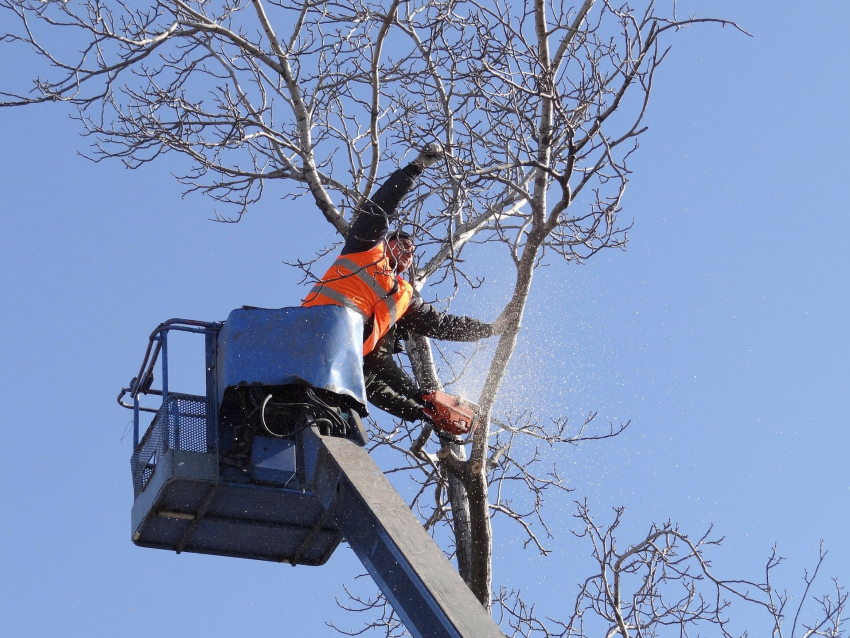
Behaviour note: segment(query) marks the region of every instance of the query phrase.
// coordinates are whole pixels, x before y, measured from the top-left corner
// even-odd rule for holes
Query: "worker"
[[[398,205],[414,186],[419,176],[442,156],[440,145],[431,143],[412,162],[393,173],[361,208],[351,227],[340,255],[303,301],[302,306],[335,304],[350,308],[362,316],[364,323],[364,377],[368,401],[402,420],[413,421],[428,417],[423,412],[423,392],[395,362],[392,356],[403,349],[401,342],[413,333],[436,339],[459,341],[474,341],[502,333],[505,321],[502,317],[491,325],[472,318],[451,315],[440,311],[420,298],[408,281],[402,278],[413,262],[415,251],[412,235],[400,230],[390,233],[390,223],[398,217]]]

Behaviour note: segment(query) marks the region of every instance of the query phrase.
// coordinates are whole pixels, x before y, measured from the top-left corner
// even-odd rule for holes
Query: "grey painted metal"
[[[242,308],[232,311],[218,335],[217,376],[217,401],[220,406],[228,388],[244,385],[282,386],[300,383],[353,398],[358,411],[363,415],[367,414],[365,388],[362,367],[362,318],[343,306],[327,305],[304,308],[300,307],[275,309]]]
[[[322,436],[314,427],[304,431],[304,447],[316,453],[304,456],[314,460],[306,469],[320,503],[329,512],[350,545],[405,623],[408,630],[417,638],[505,638],[502,633],[366,451],[349,440]]]
[[[150,335],[147,348],[137,376],[133,378],[129,386],[122,388],[117,398],[117,402],[123,407],[134,410],[133,404],[124,403],[123,398],[128,394],[133,398],[137,397],[139,393],[161,395],[161,391],[150,390],[150,381],[152,381],[152,372],[157,361],[162,343],[158,336],[164,331],[175,330],[195,333],[216,334],[222,327],[222,322],[204,322],[193,320],[174,318],[161,323]],[[155,413],[158,409],[140,406],[138,410]]]
[[[215,454],[167,449],[159,458],[149,481],[134,503],[131,516],[132,541],[139,546],[180,552],[199,553],[307,565],[322,565],[330,558],[343,536],[328,517],[307,485],[293,481],[288,488],[277,486],[230,480],[220,472],[219,457]]]
[[[168,366],[168,358],[167,331],[162,331],[159,336],[161,351],[162,379],[161,383],[162,387],[162,405],[166,411],[166,419],[169,425],[165,428],[166,442],[166,446],[174,448],[178,447],[177,440],[180,434],[174,432],[174,428],[170,427],[170,418]]]
[[[167,331],[162,331],[159,336],[160,341],[162,361],[162,391],[163,403],[167,402],[169,388],[168,383],[168,358],[167,335]]]
[[[146,394],[161,394],[164,401],[141,443],[135,433],[134,474],[143,473],[131,515],[133,543],[146,547],[312,565],[324,564],[344,536],[415,638],[504,638],[501,632],[365,450],[365,433],[353,410],[351,417],[359,434],[354,440],[322,436],[314,424],[285,440],[256,436],[250,465],[234,465],[219,444],[219,414],[226,389],[243,385],[280,386],[303,383],[349,397],[365,409],[361,351],[362,325],[359,315],[339,306],[271,310],[243,309],[232,312],[225,326],[175,319],[160,325],[151,336],[138,379],[119,395],[119,404],[134,408],[134,422],[138,429],[140,385]],[[182,395],[169,389],[167,332],[173,328],[206,334],[206,397]],[[143,382],[162,352],[162,392],[152,390]],[[122,403],[124,393],[131,392],[133,406]]]
[[[214,455],[191,452],[168,450],[157,459],[156,467],[144,489],[135,500],[131,515],[132,540],[138,544],[144,533],[146,524],[150,518],[158,515],[159,509],[166,511],[178,511],[191,515],[192,497],[183,495],[175,499],[168,499],[163,491],[176,482],[189,482],[202,485],[204,492],[218,481],[218,460]],[[168,500],[167,504],[162,502]]]
[[[138,395],[133,397],[133,405],[132,403],[133,411],[133,450],[135,451],[139,445],[139,430],[140,408]]]
[[[130,395],[134,402],[124,407],[134,408],[134,454],[131,463],[136,491],[131,518],[131,535],[134,543],[145,547],[311,565],[324,564],[343,538],[302,479],[294,471],[292,453],[272,461],[240,468],[227,465],[219,445],[218,375],[216,370],[218,342],[217,336],[222,324],[173,319],[159,325],[151,335],[139,376],[118,396]],[[205,338],[206,370],[206,396],[186,395],[174,392],[169,383],[169,362],[168,333],[171,329],[202,334]],[[150,374],[161,353],[163,390],[143,389],[141,393],[163,397],[163,404],[154,411],[155,416],[144,437],[139,437],[139,381]],[[270,447],[282,443],[275,438]]]
[[[219,450],[218,439],[218,434],[217,383],[215,364],[217,356],[217,332],[206,332],[204,336],[205,340],[205,354],[206,370],[205,387],[207,403],[207,430],[208,452],[218,454]]]
[[[282,439],[269,437],[255,436],[252,445],[252,476],[262,481],[268,481],[283,480],[284,485],[297,479],[296,442],[293,438]]]

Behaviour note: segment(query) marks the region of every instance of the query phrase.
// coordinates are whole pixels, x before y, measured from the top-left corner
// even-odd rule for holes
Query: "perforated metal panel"
[[[205,397],[173,393],[169,394],[167,403],[160,408],[131,459],[131,468],[134,490],[134,499],[143,490],[151,476],[162,453],[169,449],[209,453],[216,451],[212,419],[207,418],[212,412]]]
[[[170,395],[168,413],[171,424],[170,432],[174,434],[174,438],[170,443],[173,449],[185,451],[208,452],[208,442],[206,398],[183,395]]]

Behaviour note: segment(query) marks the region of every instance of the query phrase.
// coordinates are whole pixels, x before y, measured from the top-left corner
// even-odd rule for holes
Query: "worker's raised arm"
[[[398,215],[398,207],[402,200],[413,188],[419,176],[426,168],[436,162],[442,152],[439,145],[433,143],[426,146],[414,161],[392,173],[389,177],[362,207],[355,221],[351,227],[341,254],[347,254],[365,251],[374,247],[385,238],[391,221]]]
[[[498,334],[498,330],[494,329],[493,325],[468,317],[452,315],[439,311],[430,304],[423,302],[421,298],[415,297],[411,303],[406,313],[398,322],[399,329],[436,339],[454,341],[475,341]]]

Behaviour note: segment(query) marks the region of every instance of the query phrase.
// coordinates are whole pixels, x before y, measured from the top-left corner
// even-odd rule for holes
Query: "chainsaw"
[[[473,434],[478,425],[479,407],[475,404],[461,397],[452,395],[439,391],[435,391],[422,397],[424,403],[423,412],[433,423],[438,435],[449,435],[440,437],[459,443],[463,441],[455,437],[460,437]]]

